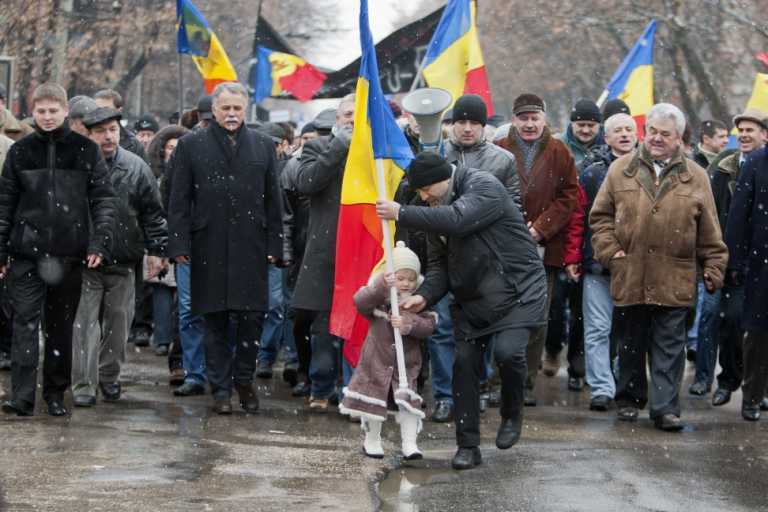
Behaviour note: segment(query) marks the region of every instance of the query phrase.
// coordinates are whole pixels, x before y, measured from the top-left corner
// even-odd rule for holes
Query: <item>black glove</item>
[[[739,287],[743,286],[744,282],[744,278],[743,273],[739,270],[731,269],[726,272],[725,280],[724,285],[730,287]]]

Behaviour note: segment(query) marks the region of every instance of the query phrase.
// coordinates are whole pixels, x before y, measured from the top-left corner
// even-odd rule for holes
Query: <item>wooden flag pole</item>
[[[406,374],[402,336],[398,328],[394,328],[395,345],[399,382],[399,389],[408,388],[408,382]],[[389,221],[382,219],[383,242],[385,253],[385,264],[387,273],[394,273],[393,258],[393,249],[391,243],[391,235]],[[384,165],[381,159],[375,159],[377,175],[377,189],[379,198],[383,200],[388,200],[385,179]],[[399,307],[397,291],[396,287],[390,287],[391,314],[395,316],[399,316]]]

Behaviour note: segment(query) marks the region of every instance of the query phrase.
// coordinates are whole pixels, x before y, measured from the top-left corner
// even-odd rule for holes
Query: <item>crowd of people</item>
[[[463,95],[443,117],[443,142],[437,150],[422,151],[417,121],[392,101],[392,111],[415,155],[393,199],[376,202],[377,217],[395,222],[397,243],[391,273],[377,273],[355,296],[355,305],[371,325],[358,361],[342,355],[344,342],[329,331],[335,272],[336,241],[343,178],[354,126],[355,98],[351,94],[300,128],[287,123],[246,123],[248,92],[239,83],[224,83],[161,129],[155,117],[144,114],[129,131],[123,121],[122,97],[111,89],[69,99],[63,87],[49,82],[34,90],[32,123],[18,123],[0,101],[0,274],[3,282],[0,316],[0,368],[11,371],[12,389],[2,411],[22,416],[34,414],[41,343],[44,348],[42,394],[50,416],[68,415],[65,395],[70,388],[76,408],[121,400],[120,376],[128,343],[149,347],[167,360],[174,396],[212,394],[214,412],[231,415],[233,394],[246,414],[260,409],[254,378],[270,379],[280,359],[283,381],[317,413],[337,409],[363,425],[365,455],[382,458],[381,429],[389,411],[397,411],[405,459],[422,457],[416,442],[422,419],[455,423],[458,449],[451,464],[458,470],[480,465],[480,415],[498,406],[501,419],[495,446],[507,450],[520,440],[525,406],[536,406],[536,380],[556,376],[565,358],[570,392],[590,391],[590,409],[599,413],[615,409],[619,420],[635,421],[647,404],[654,425],[665,432],[682,430],[680,396],[686,357],[696,368],[690,395],[712,395],[712,406],[723,406],[741,386],[743,419],[757,421],[768,401],[768,114],[750,108],[733,119],[738,147],[728,150],[728,125],[719,119],[702,122],[696,143],[683,111],[668,103],[655,104],[639,128],[627,105],[617,98],[600,107],[589,99],[575,102],[567,129],[555,134],[547,123],[547,105],[537,94],[523,93],[514,100],[511,121],[490,117],[480,96]],[[399,374],[394,339],[402,333],[406,368]],[[398,309],[389,304],[391,287],[398,293]],[[429,380],[432,400],[420,396]]]

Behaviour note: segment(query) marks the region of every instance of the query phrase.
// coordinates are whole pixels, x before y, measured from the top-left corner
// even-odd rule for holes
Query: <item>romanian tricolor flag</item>
[[[360,34],[362,57],[356,89],[354,128],[343,177],[337,235],[334,292],[330,323],[331,333],[344,339],[344,356],[352,366],[356,366],[368,326],[366,320],[359,315],[353,302],[353,296],[361,286],[367,283],[374,268],[382,261],[385,243],[392,244],[393,239],[384,240],[382,223],[374,210],[380,184],[384,187],[388,198],[392,198],[413,155],[403,133],[399,128],[381,88],[374,45],[368,22],[368,0],[361,0],[360,23]],[[383,165],[385,183],[379,184],[377,176],[377,165]],[[394,223],[390,223],[390,232],[394,234]]]
[[[210,28],[204,16],[190,0],[177,0],[177,20],[178,24],[177,43],[177,52],[191,55],[203,79],[206,93],[210,94],[218,83],[224,82],[237,81],[237,74],[220,42],[215,34]]]
[[[311,100],[323,84],[327,76],[313,66],[297,56],[286,53],[274,51],[262,46],[258,46],[256,73],[252,87],[254,91],[254,101],[258,103],[267,97],[279,95],[284,92],[289,93],[300,101],[305,102]]]
[[[438,25],[428,46],[423,71],[423,76],[430,87],[442,88],[450,92],[454,101],[464,94],[476,94],[484,98],[489,116],[494,115],[490,89],[476,27],[476,3],[472,0],[449,0]]]
[[[638,137],[642,138],[644,131],[645,116],[653,105],[653,61],[654,39],[656,28],[656,20],[652,20],[647,26],[641,37],[630,51],[614,74],[597,103],[601,105],[608,100],[617,98],[623,100],[629,107],[632,115],[636,120],[638,128]]]

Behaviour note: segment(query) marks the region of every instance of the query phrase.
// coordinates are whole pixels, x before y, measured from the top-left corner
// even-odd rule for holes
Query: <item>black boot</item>
[[[256,413],[259,408],[259,399],[252,385],[248,384],[244,385],[240,384],[235,386],[240,399],[240,405],[246,413]]]
[[[522,429],[522,415],[520,415],[516,418],[502,418],[502,420],[496,438],[496,444],[497,448],[504,450],[512,447],[519,441]]]
[[[452,465],[453,469],[460,470],[471,469],[482,463],[481,453],[478,447],[468,447],[470,448],[459,447],[452,460]]]

